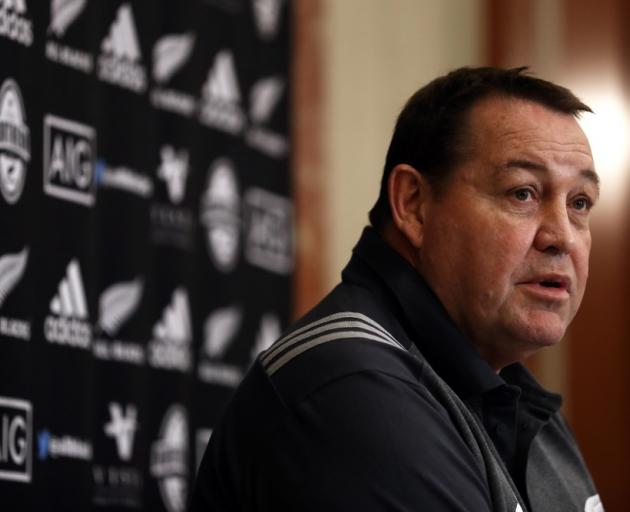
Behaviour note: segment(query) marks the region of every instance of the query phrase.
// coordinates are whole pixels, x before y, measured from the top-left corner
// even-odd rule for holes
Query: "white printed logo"
[[[248,129],[246,136],[247,141],[250,145],[271,156],[277,158],[285,156],[288,151],[288,143],[286,137],[280,134],[272,132],[267,126],[277,105],[285,89],[285,85],[284,80],[280,77],[275,76],[260,80],[253,86],[250,92],[250,117],[253,125]]]
[[[18,253],[6,255],[0,258],[0,308],[1,308],[5,300],[21,279],[25,271],[29,252],[27,246],[23,250]]]
[[[218,270],[225,273],[231,271],[236,265],[240,243],[240,230],[241,226],[240,213],[240,200],[234,167],[231,161],[227,159],[219,159],[212,164],[208,172],[206,191],[201,198],[200,215],[200,223],[205,227],[208,250],[212,261]]]
[[[158,177],[166,182],[169,198],[172,203],[177,205],[182,202],[185,194],[186,181],[189,169],[188,164],[189,157],[187,151],[183,150],[176,152],[171,145],[166,145],[161,148],[160,154],[161,158],[161,164],[158,169],[157,173]]]
[[[116,18],[112,24],[108,35],[103,41],[101,47],[102,54],[99,58],[99,79],[111,83],[141,94],[146,88],[147,81],[145,68],[140,64],[141,55],[131,5],[127,2],[118,9]]]
[[[169,81],[174,74],[185,64],[190,57],[194,46],[195,38],[194,34],[190,33],[178,34],[164,36],[156,42],[153,51],[153,77],[156,82],[163,83]]]
[[[0,397],[0,480],[7,480],[21,482],[30,482],[32,474],[32,405],[28,401],[12,398]]]
[[[213,430],[211,429],[201,428],[196,431],[195,442],[195,450],[196,466],[197,471],[201,463],[203,456],[208,443],[212,435]]]
[[[603,505],[600,498],[598,494],[597,494],[588,498],[585,503],[585,512],[605,512]]]
[[[180,287],[174,291],[171,303],[165,308],[162,318],[155,326],[153,330],[153,338],[149,345],[149,362],[155,367],[185,372],[190,370],[191,362],[190,346],[192,341],[192,329],[188,296],[185,290]]]
[[[6,299],[23,277],[27,264],[29,252],[28,247],[26,247],[18,253],[10,254],[0,257],[0,307],[1,309]],[[31,325],[29,321],[8,317],[0,314],[0,334],[6,336],[26,341],[30,340],[31,332]]]
[[[133,445],[135,433],[138,427],[137,418],[137,409],[133,404],[129,404],[124,411],[121,404],[114,402],[109,402],[110,421],[104,427],[104,431],[106,435],[115,439],[118,455],[121,460],[128,461],[131,459],[133,451]]]
[[[10,78],[2,83],[0,90],[0,191],[5,201],[10,204],[15,204],[19,199],[22,193],[25,181],[27,165],[31,158],[30,147],[30,132],[26,122],[25,110],[20,90],[16,82]]]
[[[26,4],[26,0],[0,0],[0,37],[4,37],[14,41],[27,47],[31,46],[33,42],[33,30],[32,21],[25,17],[27,9]]]
[[[152,222],[152,238],[155,243],[172,245],[188,251],[192,246],[194,224],[192,211],[187,207],[181,204],[185,197],[187,180],[189,173],[189,156],[186,150],[175,150],[171,145],[163,145],[160,152],[161,162],[157,170],[157,177],[165,182],[169,202],[156,202],[151,205],[150,213]]]
[[[247,261],[251,264],[279,274],[289,274],[293,267],[292,206],[288,199],[258,188],[250,188],[245,195],[245,254]]]
[[[204,349],[207,356],[215,359],[223,356],[230,342],[233,340],[242,320],[242,312],[240,308],[233,306],[219,309],[211,313],[204,324]]]
[[[275,37],[278,31],[282,4],[284,3],[284,0],[253,0],[253,5],[254,19],[261,38],[265,40],[269,40]]]
[[[57,293],[50,302],[51,315],[46,316],[44,327],[45,338],[50,342],[86,349],[90,347],[92,335],[91,328],[88,322],[88,311],[80,268],[78,261],[74,259],[67,265],[66,274],[59,284]]]
[[[216,310],[208,316],[204,324],[204,340],[197,373],[200,380],[207,383],[219,384],[235,388],[241,380],[243,375],[242,368],[238,365],[226,363],[220,360],[224,355],[229,346],[235,339],[242,322],[243,313],[239,307],[232,306]]]
[[[150,178],[124,166],[114,167],[109,166],[104,160],[98,160],[96,164],[96,178],[98,185],[103,187],[121,190],[145,198],[151,197],[153,193],[153,183]]]
[[[46,194],[59,198],[87,206],[92,206],[95,201],[95,171],[96,135],[93,128],[77,122],[51,115],[47,115],[44,119],[44,189]]]
[[[50,458],[67,458],[88,461],[92,460],[92,447],[91,442],[67,435],[61,437],[51,434],[48,430],[44,429],[39,432],[37,438],[37,445],[38,457],[41,461]]]
[[[153,49],[153,78],[159,86],[152,89],[151,94],[151,102],[155,107],[175,113],[185,117],[191,117],[196,109],[197,101],[191,94],[171,88],[163,87],[186,63],[191,57],[195,41],[195,35],[191,33],[169,35],[162,37],[155,45]]]
[[[138,307],[142,295],[143,287],[143,283],[141,279],[137,278],[132,281],[118,283],[111,286],[104,291],[101,296],[99,302],[99,324],[102,330],[111,336],[115,336],[118,332],[121,326],[131,317]]]
[[[54,34],[58,37],[62,37],[65,33],[67,29],[78,17],[84,9],[87,3],[87,0],[51,0],[51,19],[48,31]]]
[[[185,508],[187,495],[187,483],[188,467],[187,462],[189,445],[188,432],[188,421],[185,408],[179,404],[174,404],[168,410],[165,415],[160,428],[160,437],[152,446],[151,452],[150,471],[152,476],[158,479],[158,484],[162,500],[168,512],[183,512]]]
[[[251,355],[252,359],[254,359],[262,352],[266,350],[280,337],[281,331],[280,323],[278,317],[272,313],[267,313],[262,316],[259,328]]]
[[[48,28],[48,34],[49,38],[46,43],[45,53],[48,59],[59,64],[69,67],[87,74],[91,73],[93,69],[93,56],[88,52],[62,44],[50,37],[62,38],[65,34],[67,30],[83,12],[88,0],[51,0],[50,8],[51,16],[50,24]]]
[[[208,126],[224,131],[233,135],[240,134],[246,121],[240,104],[241,96],[236,75],[235,67],[232,53],[226,50],[217,52],[213,65],[208,74],[208,78],[202,89],[202,105],[200,115],[201,122]]]

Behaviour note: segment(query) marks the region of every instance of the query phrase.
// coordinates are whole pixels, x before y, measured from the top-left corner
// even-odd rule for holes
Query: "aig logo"
[[[44,120],[44,172],[43,183],[46,194],[62,199],[88,206],[93,205],[95,200],[95,171],[96,137],[94,129],[82,124],[51,115],[47,115]]]
[[[30,402],[10,398],[0,397],[0,480],[9,480],[23,482],[30,482],[32,472],[31,463],[32,441],[32,411]]]

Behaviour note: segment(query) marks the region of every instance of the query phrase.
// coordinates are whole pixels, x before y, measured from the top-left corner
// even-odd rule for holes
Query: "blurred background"
[[[297,257],[294,310],[298,316],[334,285],[367,219],[367,213],[377,195],[384,156],[397,114],[409,95],[432,78],[459,66],[491,65],[504,67],[529,66],[534,74],[566,86],[595,110],[595,115],[584,115],[581,123],[591,142],[597,170],[602,177],[602,194],[592,222],[593,242],[589,283],[583,305],[565,340],[559,346],[536,355],[526,362],[545,386],[564,395],[564,409],[591,470],[607,511],[627,511],[630,492],[630,350],[630,303],[628,194],[628,169],[630,57],[629,4],[619,0],[405,0],[301,0],[294,4],[294,190],[296,211]]]
[[[527,364],[545,386],[564,395],[564,408],[608,512],[626,512],[630,498],[630,304],[628,186],[630,4],[621,0],[158,0],[0,0],[0,459],[0,509],[5,510],[162,510],[182,512],[194,473],[217,417],[251,362],[291,322],[317,303],[337,283],[377,196],[385,154],[397,114],[410,94],[432,79],[459,66],[529,66],[534,74],[568,87],[596,111],[582,118],[602,181],[601,200],[594,213],[590,280],[582,307],[562,344],[532,357]]]

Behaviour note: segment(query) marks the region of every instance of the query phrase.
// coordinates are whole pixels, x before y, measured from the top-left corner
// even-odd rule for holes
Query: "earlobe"
[[[399,164],[392,169],[388,182],[388,193],[393,223],[414,248],[419,249],[422,245],[424,226],[424,211],[429,192],[428,184],[425,177],[412,166],[405,164]]]

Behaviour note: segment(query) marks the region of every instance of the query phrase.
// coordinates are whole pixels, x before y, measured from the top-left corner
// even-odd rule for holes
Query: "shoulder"
[[[283,400],[288,403],[295,403],[327,384],[357,373],[372,371],[379,372],[409,383],[417,383],[419,374],[422,370],[420,361],[408,352],[407,348],[411,343],[393,316],[372,297],[361,288],[343,285],[335,289],[332,294],[306,316],[299,321],[266,351],[259,356],[258,362]]]

